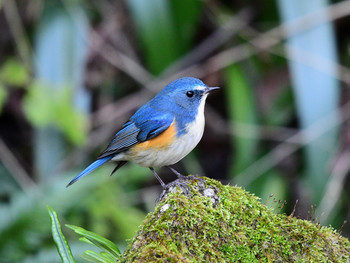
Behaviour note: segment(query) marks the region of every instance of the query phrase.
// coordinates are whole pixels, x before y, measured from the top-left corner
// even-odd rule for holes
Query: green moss
[[[191,180],[185,181],[189,188],[181,186],[171,187],[155,208],[146,218],[135,236],[124,253],[122,262],[346,262],[350,261],[350,241],[340,236],[333,228],[319,226],[307,221],[291,217],[284,214],[274,214],[272,210],[263,205],[258,198],[238,187],[224,186],[215,180],[203,178],[206,183],[200,180]]]

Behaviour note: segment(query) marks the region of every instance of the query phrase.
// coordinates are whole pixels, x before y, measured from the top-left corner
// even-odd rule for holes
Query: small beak
[[[209,93],[214,90],[220,89],[220,87],[207,87],[204,91],[204,93]]]

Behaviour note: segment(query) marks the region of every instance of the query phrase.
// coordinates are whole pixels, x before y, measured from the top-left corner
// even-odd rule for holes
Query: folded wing
[[[123,128],[116,134],[108,146],[101,154],[97,159],[103,158],[107,156],[114,155],[126,150],[135,145],[154,138],[161,134],[163,132],[170,126],[174,119],[173,115],[168,113],[160,114],[156,114],[154,113],[145,115],[141,118],[133,118],[134,116],[128,122],[124,124]]]

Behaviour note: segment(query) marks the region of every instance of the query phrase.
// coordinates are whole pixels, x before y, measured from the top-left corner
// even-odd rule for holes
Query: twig
[[[153,77],[150,73],[139,64],[121,52],[117,51],[114,47],[107,43],[102,49],[100,43],[104,42],[103,38],[95,31],[92,30],[91,33],[92,37],[96,40],[95,45],[92,45],[88,39],[84,39],[92,49],[98,53],[108,62],[112,65],[125,73],[132,78],[137,82],[142,85],[151,81]],[[61,0],[66,10],[71,17],[72,21],[74,21],[74,16],[70,7],[69,8],[70,3],[66,0]]]
[[[303,32],[312,28],[323,24],[350,15],[350,0],[347,0],[330,6],[326,8],[304,16],[294,20],[289,23],[283,24],[272,29],[258,36],[251,39],[248,44],[242,44],[228,49],[209,58],[206,62],[201,65],[194,65],[185,69],[177,73],[176,76],[189,75],[194,75],[200,77],[206,76],[209,74],[216,72],[233,64],[248,58],[265,50],[268,50],[277,45],[287,37]],[[255,48],[251,48],[252,44]]]
[[[340,198],[346,177],[350,169],[350,151],[346,150],[345,152],[341,154],[339,158],[335,164],[331,175],[330,180],[326,186],[326,191],[319,205],[318,210],[323,212],[323,217],[321,221],[326,222],[330,216],[337,203]]]
[[[154,77],[145,69],[139,64],[121,52],[119,52],[113,47],[108,44],[103,47],[98,49],[93,46],[90,47],[97,52],[108,62],[131,77],[137,82],[143,86],[151,81]],[[93,31],[91,33],[93,38],[97,39],[99,41],[104,41],[97,32]]]
[[[28,71],[30,71],[32,67],[31,54],[31,48],[27,37],[24,30],[18,10],[17,6],[16,1],[12,0],[8,0],[3,2],[4,9],[4,13],[8,22],[8,25],[11,31],[13,36],[20,56],[22,60]]]
[[[247,138],[261,140],[267,140],[281,142],[285,142],[286,139],[296,134],[299,130],[291,128],[277,126],[255,125],[257,124],[235,122],[227,121],[211,107],[208,104],[206,107],[206,112],[207,118],[211,120],[206,123],[211,129],[220,134],[231,135]],[[289,143],[294,144],[301,144],[302,142],[298,138],[294,138],[289,141]]]
[[[36,185],[32,179],[29,175],[20,164],[19,162],[8,147],[6,145],[2,139],[0,137],[0,159],[5,167],[9,170],[11,174],[23,191],[27,192],[29,188],[35,187]]]
[[[345,83],[350,84],[350,72],[349,68],[329,59],[294,46],[290,44],[284,43],[283,48],[276,47],[272,49],[267,49],[266,52],[280,56],[289,60],[293,60],[308,66],[333,77],[344,82]],[[250,34],[259,35],[263,34],[259,32],[250,27],[246,27],[246,33],[248,30]],[[285,53],[284,48],[288,48],[288,54]],[[251,42],[252,45],[255,45],[255,42]],[[260,48],[259,46],[255,46],[256,48]]]
[[[207,56],[229,40],[233,36],[244,29],[248,24],[251,19],[252,15],[250,9],[245,8],[232,17],[198,45],[188,53],[170,65],[164,72],[163,76],[169,76],[185,67],[198,62],[203,59],[207,57]]]
[[[245,178],[246,184],[249,184],[255,180],[258,176],[266,172],[302,147],[312,142],[321,136],[326,132],[350,119],[350,101],[341,107],[326,115],[318,121],[311,125],[307,128],[301,130],[294,135],[290,137],[283,142],[261,158],[256,161],[235,177]],[[304,142],[301,144],[291,144],[290,141],[294,141],[299,140]],[[339,118],[342,114],[343,118]]]

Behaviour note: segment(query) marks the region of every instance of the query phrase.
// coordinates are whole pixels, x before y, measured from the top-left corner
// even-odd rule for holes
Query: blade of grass
[[[80,227],[72,225],[66,225],[66,226],[74,231],[78,234],[89,240],[91,242],[98,247],[104,250],[105,250],[111,254],[116,258],[120,258],[121,254],[120,250],[118,248],[114,243],[103,237],[97,234],[90,231],[88,231]]]
[[[90,250],[86,250],[83,255],[81,255],[82,258],[90,262],[95,263],[115,263],[115,258],[114,260],[110,260],[112,259],[106,257],[103,255]]]
[[[183,53],[188,52],[190,49],[196,36],[195,31],[198,25],[202,7],[204,3],[202,1],[194,0],[180,1],[174,0],[170,0],[169,4],[171,8],[173,18],[176,34],[176,38],[178,39],[177,43],[180,47],[180,52]]]
[[[100,251],[100,255],[106,259],[106,260],[111,262],[115,262],[116,258],[115,260],[115,257],[110,254],[110,253],[102,251],[101,253]]]
[[[82,237],[78,239],[81,241],[92,245],[93,245],[95,244],[88,239],[84,237]]]
[[[71,250],[64,235],[63,235],[58,217],[56,212],[51,207],[47,206],[51,221],[51,225],[52,235],[54,240],[57,247],[58,252],[62,260],[62,262],[67,263],[74,263],[76,262],[72,255]]]
[[[227,104],[229,108],[230,119],[234,122],[238,123],[257,124],[257,117],[253,95],[253,91],[250,86],[240,66],[238,65],[233,65],[225,70],[227,82]],[[255,160],[257,140],[248,138],[243,138],[235,135],[234,140],[235,157],[234,155],[233,167],[231,170],[231,177],[235,174],[239,173]],[[235,178],[236,183],[245,187],[246,185],[244,178]]]
[[[159,74],[173,61],[180,56],[180,46],[179,46],[170,5],[168,1],[156,0],[150,0],[146,1],[142,0],[131,0],[126,2],[131,12],[132,18],[136,25],[136,29],[139,37],[141,46],[145,52],[146,62],[149,69],[153,74]]]
[[[332,74],[325,74],[314,67],[299,62],[302,54],[295,52],[296,48],[311,56],[317,56],[337,63],[336,47],[334,33],[331,23],[325,23],[307,31],[297,34],[293,34],[294,27],[289,27],[287,31],[287,49],[292,80],[297,110],[301,128],[308,128],[328,114],[336,110],[339,104],[339,84]],[[337,145],[337,139],[339,132],[339,127],[335,127],[306,146],[304,151],[306,167],[305,172],[305,177],[312,200],[312,202],[318,203],[323,196],[330,172],[327,166],[330,164]],[[328,5],[328,1],[320,0],[311,1],[300,3],[293,1],[284,1],[277,1],[280,13],[281,19],[284,23],[288,23],[315,11],[325,9]],[[308,129],[304,136],[306,140],[313,137],[313,135],[316,131]],[[336,72],[335,65],[329,67],[329,73]],[[328,13],[322,13],[319,18],[327,19]]]

